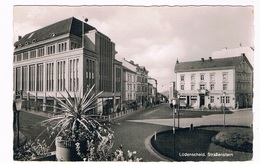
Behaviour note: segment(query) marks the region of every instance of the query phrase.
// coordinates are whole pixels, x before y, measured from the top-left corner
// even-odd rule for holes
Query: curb
[[[148,136],[145,140],[145,146],[148,151],[154,156],[160,160],[164,162],[172,162],[175,161],[163,155],[158,152],[152,147],[151,142],[150,142],[153,136],[154,135],[152,135]]]

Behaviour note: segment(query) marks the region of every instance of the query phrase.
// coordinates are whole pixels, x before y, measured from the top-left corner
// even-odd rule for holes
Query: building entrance
[[[205,105],[205,95],[202,95],[201,93],[200,98],[200,107]]]

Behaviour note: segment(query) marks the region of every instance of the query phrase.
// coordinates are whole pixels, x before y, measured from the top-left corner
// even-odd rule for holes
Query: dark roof
[[[234,68],[240,64],[240,63],[243,59],[246,60],[249,65],[251,69],[253,69],[251,65],[245,56],[239,56],[235,57],[223,58],[214,59],[202,60],[198,61],[184,62],[177,62],[175,66],[175,72],[186,72],[195,71],[206,70],[206,69],[210,70],[225,69],[230,68]]]
[[[37,30],[29,33],[22,37],[22,38],[13,44],[17,47],[20,43],[23,47],[27,42],[28,46],[30,43],[31,45],[33,41],[37,42],[45,40],[65,34],[69,33],[80,37],[82,36],[82,21],[79,20],[73,17],[66,19],[47,26]],[[85,23],[84,24],[84,31],[87,32],[87,31],[95,29],[95,28]]]

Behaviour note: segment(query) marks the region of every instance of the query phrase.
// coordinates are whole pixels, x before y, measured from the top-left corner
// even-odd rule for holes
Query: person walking
[[[173,103],[171,101],[170,106],[171,111],[173,108]]]

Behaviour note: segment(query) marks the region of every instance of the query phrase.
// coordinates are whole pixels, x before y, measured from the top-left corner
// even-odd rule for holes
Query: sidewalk
[[[193,126],[210,125],[223,125],[224,119],[224,114],[212,114],[214,115],[204,116],[201,118],[180,118],[180,124],[179,126],[183,128],[188,127],[190,127],[190,124],[193,124]],[[226,114],[225,117],[225,124],[228,125],[233,125],[250,126],[253,122],[253,114],[252,110],[239,110],[241,111],[237,111],[231,114]],[[173,126],[174,124],[174,122],[172,118],[170,119],[155,119],[135,120],[127,120],[130,122],[135,122],[152,124],[168,126]],[[178,124],[178,120],[179,119],[175,118],[175,126],[179,125]]]
[[[109,121],[113,120],[117,120],[123,118],[123,117],[131,115],[131,114],[144,109],[148,109],[146,108],[140,108],[136,110],[130,109],[123,111],[113,113],[109,115],[100,115],[100,118],[103,118],[105,120],[109,120]],[[51,118],[56,113],[50,113],[39,110],[40,111],[36,111],[32,109],[28,110],[25,110],[25,108],[23,108],[22,111],[25,112],[33,114],[44,117],[49,118]],[[98,114],[97,116],[99,116]]]

